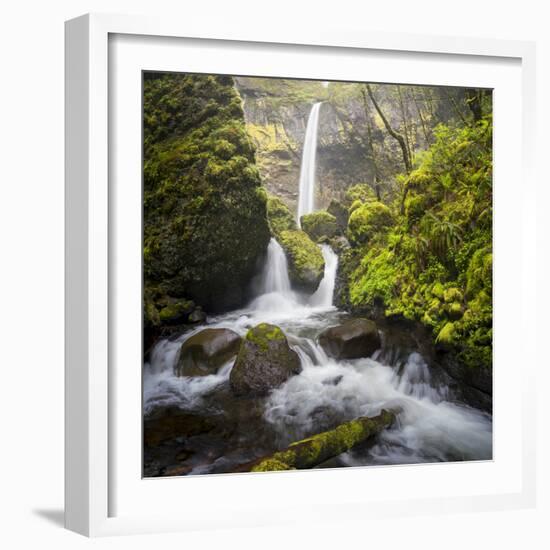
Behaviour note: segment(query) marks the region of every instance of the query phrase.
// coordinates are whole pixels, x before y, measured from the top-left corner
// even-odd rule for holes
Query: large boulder
[[[273,195],[268,195],[266,207],[267,207],[267,216],[271,232],[273,236],[278,237],[283,231],[296,229],[296,222],[294,217],[284,202],[280,198]]]
[[[324,210],[320,210],[318,211],[303,215],[300,220],[301,226],[304,232],[315,242],[321,242],[336,236],[340,232],[336,217]]]
[[[292,376],[300,372],[301,366],[298,355],[289,347],[286,337],[281,329],[274,325],[263,323],[248,331],[241,344],[238,355],[230,375],[230,383],[232,391],[237,395],[250,396],[259,396],[267,394],[270,390],[279,386]]]
[[[179,355],[175,368],[175,374],[178,376],[203,376],[216,373],[219,368],[233,357],[237,355],[242,338],[235,332],[231,330],[222,328],[216,329],[205,329],[195,334],[183,343]]]
[[[319,343],[327,355],[336,359],[353,359],[371,356],[374,352],[381,347],[381,341],[376,324],[372,321],[367,319],[353,319],[335,327],[331,327],[323,331],[319,338]]]
[[[289,276],[293,287],[307,293],[312,294],[317,288],[324,275],[324,260],[320,249],[308,236],[304,231],[298,230],[285,230],[279,236],[279,241],[287,256],[289,268]]]
[[[255,149],[246,131],[242,102],[230,76],[166,74],[146,74],[144,78],[144,180],[143,185],[144,229],[143,266],[145,289],[159,287],[171,296],[185,296],[209,311],[222,311],[242,306],[249,298],[249,284],[263,257],[270,238],[270,232],[266,215],[266,195],[255,161]]]

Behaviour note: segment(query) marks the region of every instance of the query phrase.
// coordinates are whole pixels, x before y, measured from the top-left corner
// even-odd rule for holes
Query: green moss
[[[433,285],[431,289],[431,293],[436,297],[442,300],[444,299],[444,288],[440,281],[436,281]]]
[[[261,462],[250,470],[253,472],[261,472],[278,471],[293,470],[296,468],[293,468],[281,461],[277,459],[266,459]]]
[[[349,220],[347,233],[352,247],[341,260],[346,281],[342,288],[346,294],[340,301],[360,310],[372,308],[376,314],[397,315],[421,322],[431,329],[435,340],[450,347],[467,367],[490,370],[492,362],[492,120],[488,117],[477,125],[462,127],[439,126],[434,132],[435,141],[428,151],[417,157],[417,169],[400,180],[404,186],[403,214],[399,202],[392,206],[393,221],[377,227],[365,215],[376,201],[366,202],[358,196]]]
[[[449,316],[452,320],[456,320],[460,319],[463,315],[463,307],[461,303],[457,302],[452,302],[454,303],[448,304],[447,311]]]
[[[318,242],[335,237],[339,232],[339,228],[337,222],[336,217],[324,210],[321,210],[302,216],[300,221],[302,229],[313,241]]]
[[[360,208],[364,204],[362,200],[356,199],[357,200],[353,201],[348,210],[348,214],[350,215],[356,210]]]
[[[159,313],[159,318],[161,322],[166,324],[179,322],[183,322],[188,314],[190,314],[194,308],[194,303],[191,301],[184,300],[180,301],[175,301],[164,306]]]
[[[296,229],[296,224],[295,219],[283,201],[279,198],[272,195],[268,195],[267,202],[267,215],[271,232],[274,237],[278,237],[283,231]]]
[[[279,236],[279,241],[285,252],[289,263],[289,275],[293,285],[306,291],[314,291],[317,287],[323,276],[324,272],[324,260],[320,249],[309,237],[304,231],[298,230],[285,230]]]
[[[375,435],[388,426],[394,421],[395,415],[391,412],[384,410],[378,416],[370,418],[362,417],[342,424],[332,430],[316,434],[310,437],[293,443],[286,449],[275,453],[271,456],[262,460],[252,468],[252,471],[267,471],[275,469],[300,469],[313,467],[352,448],[369,437]]]
[[[490,293],[492,289],[492,246],[487,246],[476,251],[472,256],[466,272],[466,291],[469,296],[474,295],[482,290]]]
[[[452,287],[447,289],[446,289],[443,294],[443,298],[446,303],[448,303],[456,301],[460,302],[463,300],[463,296],[461,291],[457,288],[456,287]]]
[[[345,197],[348,204],[352,204],[356,201],[363,203],[377,200],[376,194],[370,185],[364,183],[360,183],[349,187],[346,193]]]
[[[266,323],[261,323],[247,332],[245,339],[260,347],[263,352],[268,350],[270,341],[281,340],[285,340],[286,338],[282,330],[277,326]]]
[[[445,344],[449,344],[453,343],[455,334],[455,326],[453,322],[447,322],[439,332],[436,339],[436,342]]]
[[[377,201],[373,201],[361,205],[351,213],[348,223],[348,229],[347,236],[351,243],[358,244],[366,244],[376,235],[385,233],[385,230],[391,226],[393,222],[393,218],[390,209],[385,205]]]
[[[379,302],[390,305],[399,274],[399,271],[394,252],[386,249],[382,251],[376,248],[369,250],[358,268],[352,274],[350,278],[350,286],[349,291],[351,304],[355,306],[374,306]]]
[[[144,80],[143,106],[144,126],[144,264],[145,288],[162,287],[170,296],[188,296],[209,310],[221,310],[242,305],[247,297],[248,285],[267,246],[270,236],[266,215],[266,198],[255,162],[254,147],[246,132],[241,102],[231,77],[182,74],[146,73]],[[162,316],[172,315],[168,309]]]

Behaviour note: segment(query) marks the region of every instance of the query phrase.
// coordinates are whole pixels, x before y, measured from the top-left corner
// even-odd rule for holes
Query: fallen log
[[[360,417],[356,419],[342,424],[332,430],[320,433],[300,441],[295,442],[285,449],[242,466],[239,471],[257,472],[311,468],[343,453],[370,437],[379,433],[384,429],[392,424],[395,418],[395,413],[383,409],[379,415],[372,417]]]

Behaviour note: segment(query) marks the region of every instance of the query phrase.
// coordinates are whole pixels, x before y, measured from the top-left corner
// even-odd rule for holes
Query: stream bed
[[[316,467],[340,467],[492,459],[492,416],[460,402],[454,381],[431,362],[429,354],[411,331],[401,326],[380,326],[382,346],[370,357],[350,360],[336,360],[327,356],[317,339],[324,329],[341,323],[350,316],[332,305],[338,258],[328,246],[321,245],[325,262],[325,277],[312,297],[301,295],[291,290],[285,256],[278,242],[272,238],[262,279],[261,293],[246,308],[210,318],[208,324],[197,326],[176,337],[159,341],[152,351],[143,371],[144,451],[144,476],[190,475],[232,472],[240,465],[284,448],[291,443],[358,417],[376,415],[383,409],[399,410],[396,422],[383,433]],[[264,322],[276,325],[283,330],[291,347],[299,355],[302,371],[263,397],[236,397],[230,389],[229,378],[234,358],[229,359],[214,375],[176,377],[174,370],[180,347],[189,338],[204,328],[229,328],[243,337],[250,328]]]

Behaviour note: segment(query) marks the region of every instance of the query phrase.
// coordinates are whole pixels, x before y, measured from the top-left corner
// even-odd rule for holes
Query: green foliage
[[[246,288],[267,245],[269,233],[266,217],[266,198],[254,160],[254,149],[245,128],[242,106],[231,77],[157,73],[144,75],[144,265],[145,287],[159,287],[170,296],[191,298],[212,311],[241,305],[246,298]]]
[[[492,368],[492,126],[490,117],[485,117],[477,124],[460,128],[438,126],[434,132],[435,140],[430,149],[423,154],[416,168],[404,180],[404,196],[402,213],[386,213],[381,224],[370,223],[371,210],[377,202],[354,204],[349,221],[348,236],[353,248],[343,260],[349,281],[349,303],[356,308],[373,308],[381,305],[386,315],[397,315],[421,322],[431,328],[438,344],[453,347],[464,365],[471,368]]]
[[[339,232],[339,228],[337,222],[336,217],[324,210],[318,210],[318,211],[302,216],[300,221],[303,230],[313,241],[318,242],[335,237]]]
[[[347,236],[351,243],[356,244],[367,244],[372,237],[385,231],[393,222],[393,217],[389,208],[380,202],[376,201],[372,201],[363,204],[351,212],[348,223],[348,229]]]
[[[362,202],[376,201],[377,199],[376,195],[372,187],[367,184],[363,183],[359,183],[351,186],[347,190],[345,196],[347,202],[351,204],[358,200]]]
[[[270,228],[272,235],[278,238],[282,231],[297,229],[295,219],[286,205],[281,199],[273,195],[269,195],[267,199],[267,215]]]

